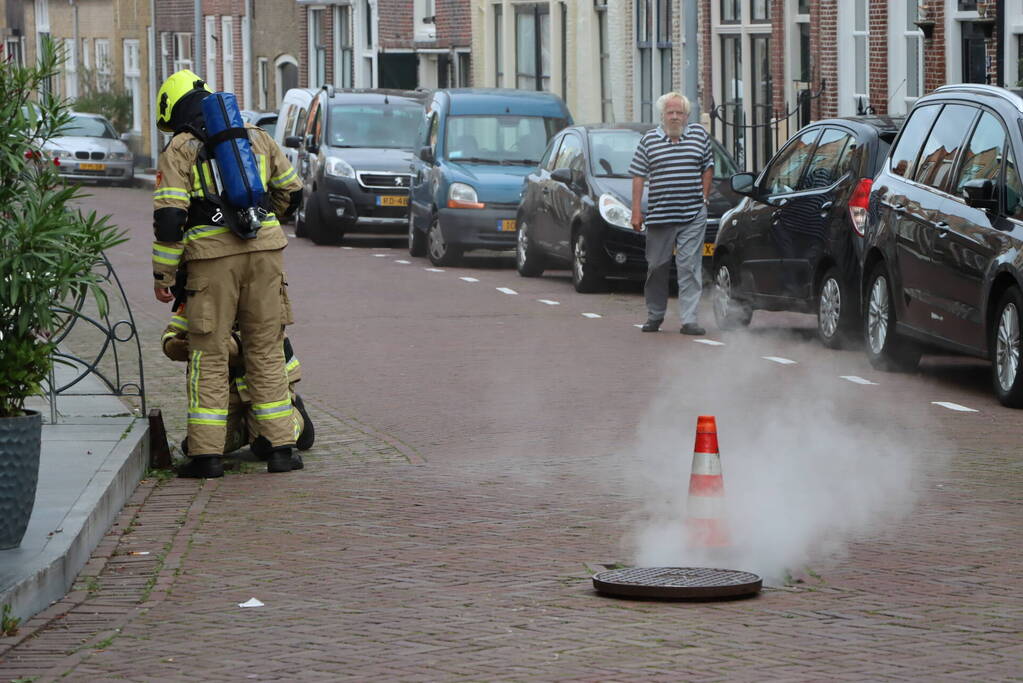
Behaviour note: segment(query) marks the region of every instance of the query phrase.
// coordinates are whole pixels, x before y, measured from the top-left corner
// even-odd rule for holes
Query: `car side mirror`
[[[425,163],[430,164],[434,163],[435,159],[433,149],[431,146],[425,146],[420,148],[418,156]]]
[[[127,132],[120,134],[119,138],[122,142],[129,143],[130,143],[132,137],[131,133]]]
[[[571,186],[573,183],[573,174],[571,169],[567,168],[560,168],[554,170],[551,174],[551,179],[558,182]]]
[[[995,185],[991,179],[975,179],[967,182],[964,186],[962,193],[967,205],[983,210],[994,211],[998,210],[998,200],[995,190]]]
[[[316,144],[314,136],[308,135],[306,138],[306,149],[309,153],[313,154],[317,154],[319,149],[318,145]]]
[[[734,192],[741,195],[755,197],[755,176],[751,173],[739,173],[733,175],[730,180],[731,187]]]
[[[298,136],[287,136],[284,140],[284,146],[288,148],[300,149],[301,145],[301,138]]]

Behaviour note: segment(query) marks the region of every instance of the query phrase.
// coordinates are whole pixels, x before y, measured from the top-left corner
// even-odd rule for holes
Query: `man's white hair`
[[[659,115],[663,116],[664,107],[665,107],[669,99],[679,99],[682,104],[683,112],[687,117],[691,111],[691,104],[687,97],[680,93],[675,91],[674,91],[663,94],[656,100],[656,108]]]

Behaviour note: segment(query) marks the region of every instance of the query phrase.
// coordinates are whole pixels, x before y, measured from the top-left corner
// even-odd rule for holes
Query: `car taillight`
[[[850,217],[854,230],[859,236],[863,237],[868,213],[869,197],[872,187],[872,179],[867,178],[863,178],[858,183],[849,201],[848,205]]]

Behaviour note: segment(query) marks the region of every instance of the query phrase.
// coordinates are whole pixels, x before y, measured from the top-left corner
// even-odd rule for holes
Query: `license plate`
[[[703,247],[703,256],[713,256],[715,251],[715,243],[705,243]]]
[[[504,232],[514,232],[516,229],[516,219],[503,219],[498,221],[497,227],[499,231]]]
[[[99,163],[80,163],[79,166],[80,170],[95,171],[102,171],[106,168],[105,164]]]
[[[401,195],[399,196],[377,196],[377,206],[386,206],[403,207],[408,206],[408,196]]]

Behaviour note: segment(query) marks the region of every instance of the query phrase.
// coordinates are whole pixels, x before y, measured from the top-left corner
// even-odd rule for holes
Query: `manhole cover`
[[[631,568],[602,572],[593,576],[593,583],[596,590],[603,594],[621,597],[635,597],[669,599],[707,599],[743,596],[756,594],[761,590],[762,580],[760,576],[747,572],[726,569],[706,568],[657,567],[653,568]]]

